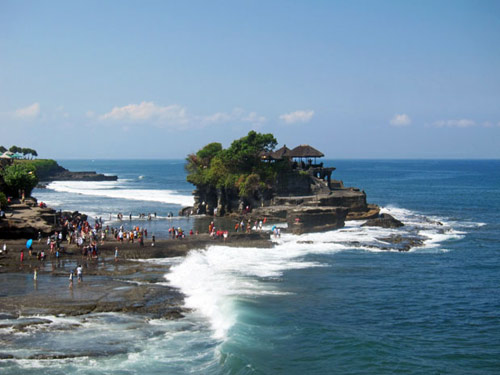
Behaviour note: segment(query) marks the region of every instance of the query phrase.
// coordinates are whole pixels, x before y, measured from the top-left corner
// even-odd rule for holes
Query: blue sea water
[[[500,160],[332,160],[325,163],[335,166],[334,178],[343,180],[346,186],[356,186],[366,191],[369,203],[375,203],[407,225],[400,229],[364,228],[357,222],[347,222],[345,229],[299,236],[284,234],[272,249],[214,247],[201,251],[193,251],[185,257],[149,261],[165,266],[165,284],[179,288],[186,296],[185,305],[193,310],[184,319],[172,321],[120,314],[95,314],[83,317],[44,317],[52,323],[38,326],[26,332],[0,332],[3,350],[25,359],[0,360],[0,371],[6,374],[68,374],[398,374],[498,374],[500,370],[500,230],[498,210],[500,206]],[[69,170],[91,170],[120,176],[118,182],[86,183],[55,183],[34,192],[35,196],[56,208],[82,211],[104,219],[116,226],[116,213],[133,214],[130,224],[145,226],[160,237],[173,222],[189,229],[195,219],[167,219],[168,214],[189,203],[192,187],[186,183],[183,161],[85,160],[60,162]],[[27,359],[41,347],[52,352],[82,352],[89,346],[108,355],[48,360]],[[424,244],[407,252],[385,251],[384,238],[396,235],[424,238]],[[138,213],[155,213],[158,217],[150,221],[137,218]]]

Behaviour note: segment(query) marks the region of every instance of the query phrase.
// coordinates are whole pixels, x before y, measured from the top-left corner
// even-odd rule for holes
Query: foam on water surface
[[[206,250],[192,251],[179,263],[178,258],[174,261],[164,260],[155,262],[173,265],[165,277],[171,285],[180,288],[186,296],[186,306],[195,310],[208,319],[213,330],[214,338],[225,339],[233,326],[238,320],[238,299],[262,295],[278,295],[282,293],[273,282],[263,282],[267,280],[279,280],[287,270],[326,266],[318,262],[309,260],[308,255],[329,254],[349,250],[361,250],[375,252],[386,252],[388,243],[382,239],[397,235],[421,238],[423,245],[410,249],[438,253],[447,252],[440,247],[445,241],[461,239],[465,233],[454,229],[442,218],[425,216],[404,208],[388,207],[381,210],[406,223],[404,227],[396,229],[389,229],[377,227],[362,227],[363,221],[347,221],[344,228],[328,232],[297,235],[285,233],[279,238],[271,237],[276,244],[272,249],[249,248],[234,248],[222,246],[212,246]]]
[[[47,189],[53,190],[57,192],[61,192],[98,197],[114,198],[141,201],[168,203],[186,206],[190,206],[195,203],[192,196],[177,194],[175,190],[151,189],[137,189],[125,188],[123,179],[116,181],[91,182],[87,181],[55,181],[47,185]]]

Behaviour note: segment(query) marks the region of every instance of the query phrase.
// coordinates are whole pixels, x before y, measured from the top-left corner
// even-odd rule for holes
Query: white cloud
[[[185,107],[178,105],[159,106],[152,102],[146,102],[144,101],[139,104],[131,104],[120,107],[115,107],[109,112],[97,117],[102,121],[118,121],[130,123],[141,123],[148,122],[160,127],[178,126],[186,128],[204,127],[202,126],[230,123],[244,123],[261,124],[267,121],[266,117],[258,115],[256,112],[249,112],[237,107],[230,112],[218,112],[208,115],[198,115],[190,114]],[[95,115],[92,111],[87,111],[87,117],[91,118]]]
[[[234,108],[230,113],[222,112],[218,112],[214,114],[205,116],[199,116],[198,120],[205,125],[216,124],[220,124],[232,122],[233,123],[249,123],[257,125],[267,122],[266,117],[258,115],[256,112],[248,112],[243,109],[239,108]]]
[[[453,119],[449,120],[440,120],[433,123],[434,126],[439,127],[450,127],[465,128],[470,127],[477,126],[477,123],[475,121],[468,119]]]
[[[33,104],[26,107],[15,110],[13,114],[15,118],[24,119],[33,119],[37,117],[40,113],[40,104],[37,102],[33,103]]]
[[[228,114],[223,112],[218,112],[211,115],[208,115],[200,118],[201,121],[206,124],[211,124],[226,123],[230,121],[232,117]]]
[[[306,123],[310,121],[314,115],[314,111],[312,110],[298,110],[296,111],[280,115],[279,118],[283,121],[288,124],[301,123]]]
[[[390,124],[394,126],[399,127],[409,126],[411,123],[411,118],[406,114],[395,114],[391,120],[390,119]]]
[[[242,121],[245,122],[255,124],[262,124],[266,122],[268,122],[267,121],[266,117],[258,115],[256,112],[250,112],[241,118]]]
[[[110,120],[115,121],[119,120],[129,122],[143,122],[148,121],[160,125],[183,125],[189,122],[187,112],[185,108],[178,105],[158,106],[152,102],[146,102],[144,101],[139,104],[131,104],[121,107],[114,107],[111,111],[100,116],[99,119],[105,121]]]

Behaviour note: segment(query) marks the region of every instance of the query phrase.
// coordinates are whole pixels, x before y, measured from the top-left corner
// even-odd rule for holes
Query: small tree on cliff
[[[5,185],[6,194],[15,197],[19,197],[19,191],[24,190],[26,196],[30,196],[31,192],[38,182],[38,179],[35,173],[35,167],[30,164],[26,164],[15,164],[5,167],[2,173],[2,177],[4,181]]]
[[[202,185],[208,184],[209,177],[208,176],[209,172],[208,170],[210,166],[212,159],[219,154],[222,150],[222,144],[215,142],[209,144],[205,146],[201,149],[195,154],[190,154],[186,159],[187,162],[185,166],[186,171],[188,172],[187,181],[197,186]]]

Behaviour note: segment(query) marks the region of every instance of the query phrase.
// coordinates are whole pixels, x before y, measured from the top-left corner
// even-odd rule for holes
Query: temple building
[[[320,151],[309,145],[303,144],[305,145],[300,145],[292,149],[290,149],[285,145],[279,149],[273,152],[265,152],[261,154],[262,160],[272,162],[280,160],[289,160],[292,164],[292,169],[306,171],[312,176],[327,182],[328,188],[332,188],[331,179],[331,174],[337,168],[331,167],[324,167],[323,162],[317,163],[317,158],[324,157],[324,154]]]

